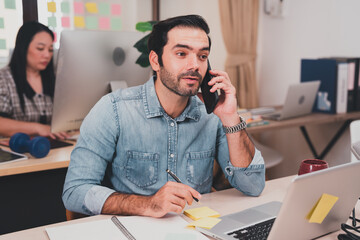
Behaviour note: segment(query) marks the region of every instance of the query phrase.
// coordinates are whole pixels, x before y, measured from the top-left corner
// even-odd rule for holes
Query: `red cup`
[[[323,169],[325,169],[329,167],[328,163],[326,161],[317,159],[306,159],[301,162],[300,167],[298,173],[298,175],[300,175],[316,171]]]

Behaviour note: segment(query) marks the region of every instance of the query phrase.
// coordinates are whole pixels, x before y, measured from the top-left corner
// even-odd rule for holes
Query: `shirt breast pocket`
[[[203,185],[211,185],[213,168],[213,163],[215,156],[215,150],[207,150],[209,151],[191,152],[186,153],[187,165],[187,181],[191,182],[193,184],[198,188],[207,187]]]
[[[132,151],[127,151],[127,160],[125,168],[126,168],[126,178],[135,185],[139,187],[147,187],[156,183],[158,179],[159,158],[159,154],[155,153],[148,153]]]

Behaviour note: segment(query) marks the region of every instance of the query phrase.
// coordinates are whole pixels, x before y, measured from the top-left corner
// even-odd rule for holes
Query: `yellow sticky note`
[[[215,226],[215,225],[221,221],[221,219],[213,217],[205,217],[198,220],[192,222],[187,226],[190,227],[199,227],[203,228],[210,229]]]
[[[321,224],[332,208],[337,201],[338,197],[328,194],[324,193],[317,202],[308,214],[307,213],[306,219],[311,223],[317,223]]]
[[[97,4],[93,2],[88,2],[85,4],[86,10],[90,13],[98,13],[98,11]]]
[[[197,220],[201,218],[208,217],[220,217],[220,215],[217,211],[213,210],[208,207],[199,207],[201,208],[197,208],[189,209],[184,211],[184,215],[185,215],[190,218],[194,220]]]
[[[84,17],[80,16],[74,16],[74,23],[75,27],[80,28],[84,28],[85,26],[85,24]]]
[[[48,2],[47,4],[48,8],[48,12],[52,12],[55,13],[56,11],[56,3],[54,2]]]

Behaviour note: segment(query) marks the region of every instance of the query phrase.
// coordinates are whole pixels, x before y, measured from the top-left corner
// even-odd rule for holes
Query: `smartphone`
[[[219,98],[217,91],[213,92],[215,93],[210,92],[210,90],[212,86],[209,86],[208,83],[213,77],[209,72],[211,69],[209,61],[208,62],[208,68],[205,76],[202,83],[201,84],[201,90],[205,105],[207,113],[209,114],[212,113],[215,107],[218,102]]]

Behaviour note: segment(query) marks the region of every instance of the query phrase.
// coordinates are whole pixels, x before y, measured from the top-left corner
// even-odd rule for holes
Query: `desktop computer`
[[[63,31],[61,35],[60,46],[57,56],[56,79],[54,98],[53,113],[51,127],[52,132],[75,130],[79,129],[83,120],[90,110],[101,97],[110,92],[110,82],[115,81],[124,81],[128,87],[139,85],[145,83],[149,78],[151,74],[151,67],[143,68],[135,63],[140,54],[133,46],[140,39],[145,36],[144,33],[135,32],[86,31]]]

